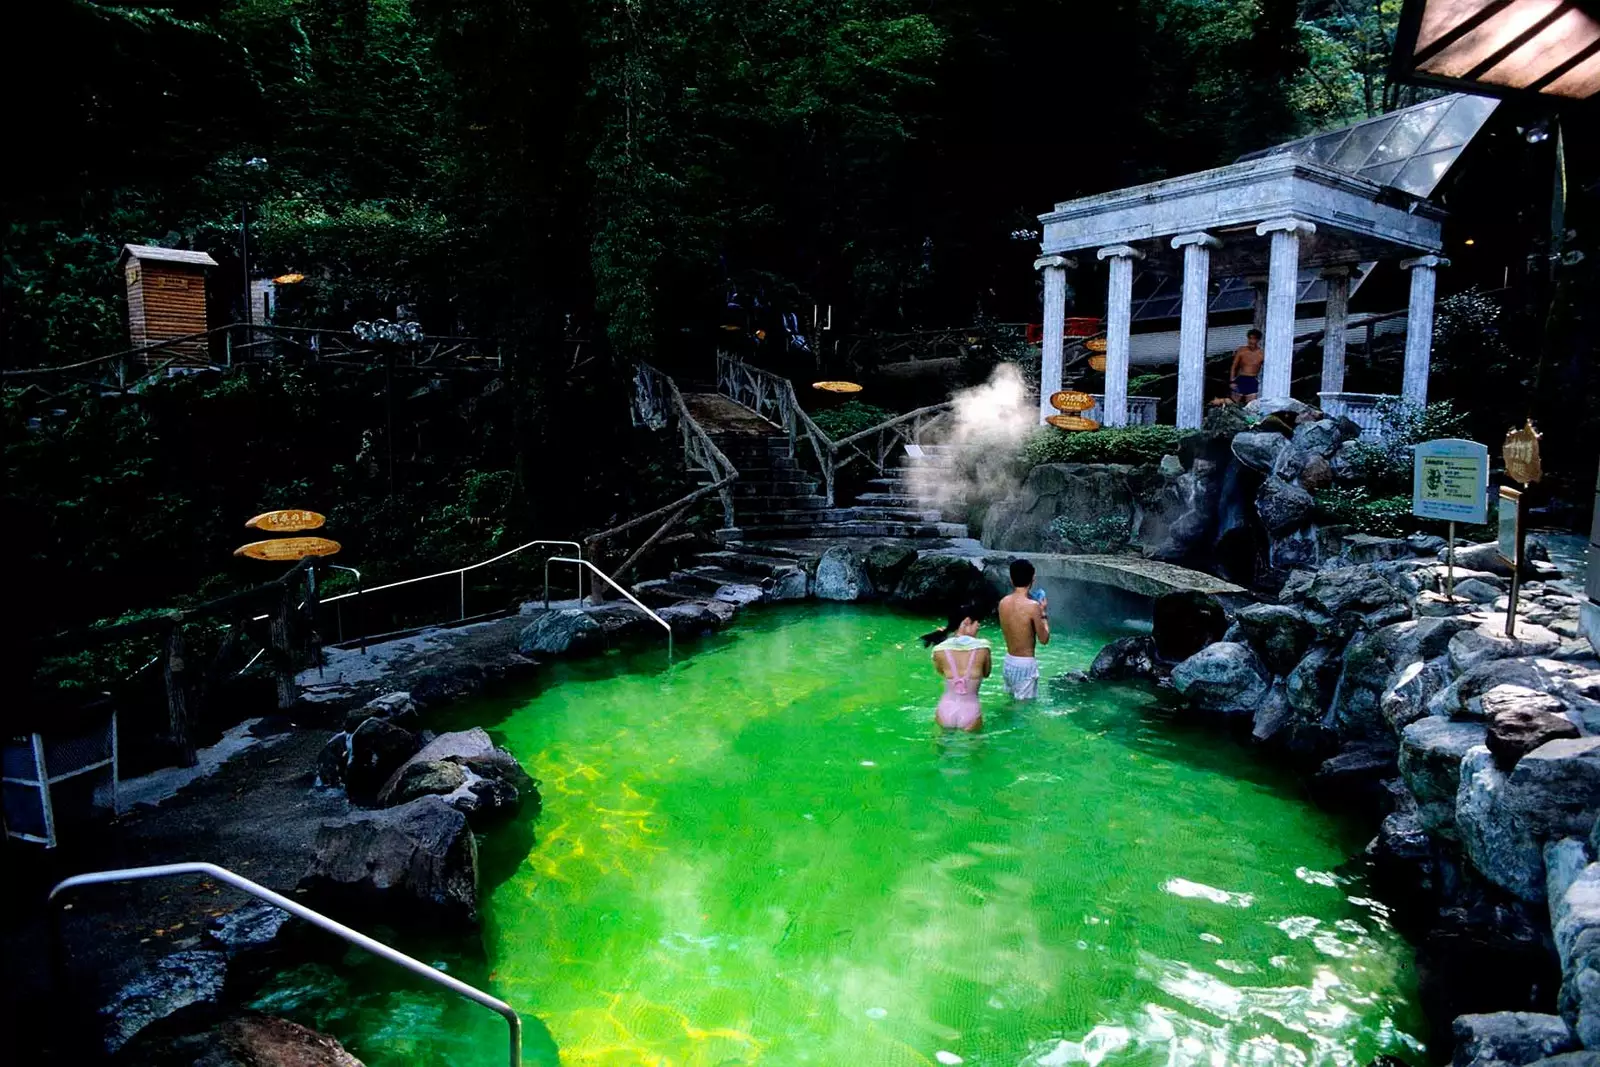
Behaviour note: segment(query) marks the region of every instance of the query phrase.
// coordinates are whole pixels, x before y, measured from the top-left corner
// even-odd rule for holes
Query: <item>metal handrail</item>
[[[521,1020],[515,1010],[504,1002],[458,979],[231,871],[206,861],[169,864],[89,873],[70,877],[57,884],[47,898],[52,904],[63,891],[84,886],[151,879],[191,874],[207,875],[289,913],[366,951],[496,1012],[506,1020],[509,1032],[509,1067],[521,1067]],[[59,910],[52,909],[53,945],[60,963]]]
[[[545,563],[544,607],[549,610],[549,565],[554,562],[571,563],[586,567],[667,631],[669,646],[669,663],[673,657],[674,648],[672,627],[655,612],[640,602],[637,598],[590,562],[581,558],[549,557]]]

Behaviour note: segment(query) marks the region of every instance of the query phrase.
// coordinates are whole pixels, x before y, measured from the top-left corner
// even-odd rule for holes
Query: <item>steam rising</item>
[[[1017,485],[1012,460],[1018,446],[1037,426],[1037,407],[1017,366],[1011,363],[1000,363],[984,384],[952,394],[953,409],[938,443],[951,447],[952,459],[949,464],[913,464],[909,477],[911,489],[922,508],[954,515],[977,503],[1007,494]]]

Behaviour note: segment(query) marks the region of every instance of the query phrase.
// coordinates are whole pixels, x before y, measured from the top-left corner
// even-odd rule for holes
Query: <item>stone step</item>
[[[739,513],[739,521],[746,526],[789,525],[800,523],[830,523],[859,521],[920,523],[940,520],[939,512],[908,508],[852,507],[763,512],[753,511]]]
[[[687,600],[702,599],[705,595],[704,589],[696,585],[677,582],[669,579],[651,579],[637,583],[632,589],[633,593],[649,607],[665,607]]]
[[[886,492],[865,492],[858,495],[855,499],[856,505],[893,508],[907,508],[923,510],[920,501],[916,497],[906,493]]]
[[[774,552],[764,552],[742,551],[731,548],[697,553],[695,559],[706,566],[715,567],[743,575],[746,581],[776,576],[803,565],[807,560],[778,555]]]
[[[671,575],[671,581],[678,585],[697,588],[702,596],[710,596],[723,586],[760,584],[760,578],[753,580],[750,574],[708,565],[697,565],[684,570],[674,570]]]
[[[736,501],[736,507],[742,511],[760,512],[823,509],[827,507],[826,497],[820,494],[797,494],[778,495],[740,495]]]
[[[850,522],[735,527],[717,531],[715,535],[719,541],[758,541],[766,539],[799,539],[853,537],[888,538],[967,538],[967,527],[961,523],[935,522],[913,524],[901,523],[856,521]]]
[[[826,498],[816,492],[818,486],[814,480],[797,479],[787,481],[745,482],[742,478],[733,485],[740,506],[753,499],[809,499],[814,497],[825,503]]]
[[[745,545],[735,541],[728,544],[726,550],[746,558],[767,559],[806,566],[814,565],[820,558],[827,545],[811,550],[769,542],[757,542],[753,545]]]

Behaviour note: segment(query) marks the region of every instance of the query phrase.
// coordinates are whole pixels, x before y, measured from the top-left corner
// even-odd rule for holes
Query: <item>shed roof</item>
[[[131,244],[125,244],[119,257],[119,263],[129,257],[142,261],[156,261],[203,267],[214,267],[218,265],[210,255],[203,252],[174,249],[158,246]]]

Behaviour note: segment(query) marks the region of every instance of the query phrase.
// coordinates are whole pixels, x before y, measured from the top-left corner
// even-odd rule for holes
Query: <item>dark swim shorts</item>
[[[1234,391],[1240,395],[1252,395],[1259,392],[1258,376],[1249,375],[1240,375],[1234,381]]]

